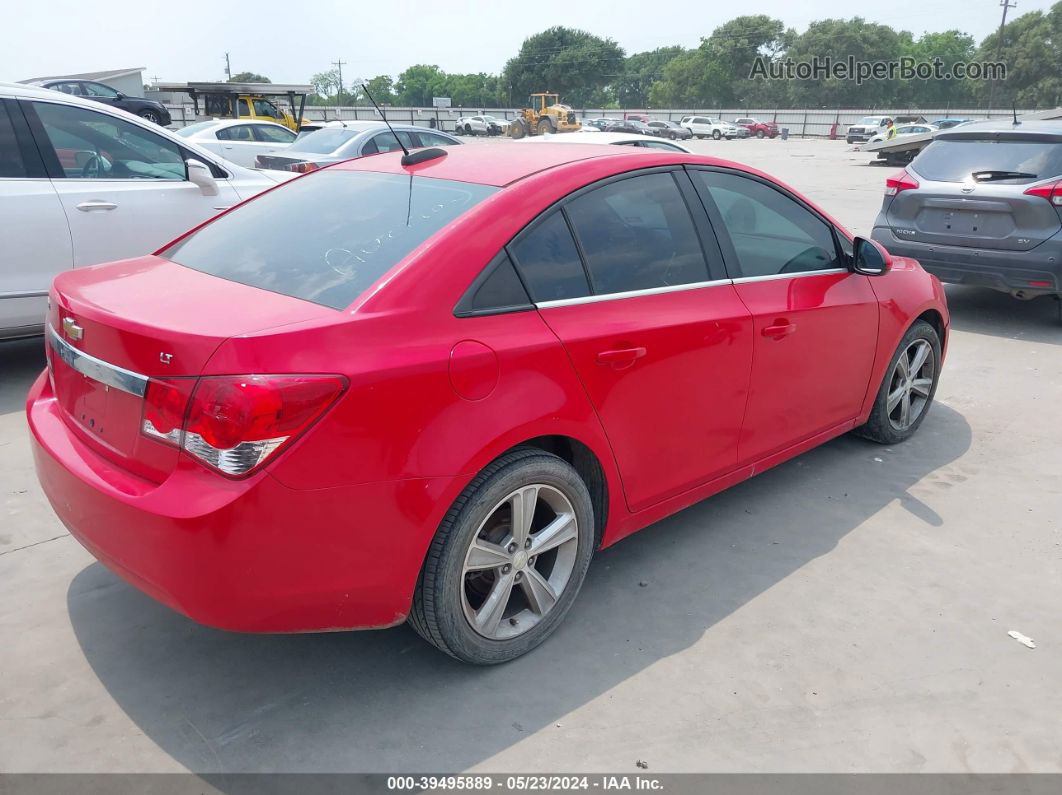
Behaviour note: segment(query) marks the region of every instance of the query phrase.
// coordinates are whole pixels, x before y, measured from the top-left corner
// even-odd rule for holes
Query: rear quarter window
[[[426,239],[497,191],[495,187],[427,178],[368,172],[328,170],[291,182],[233,210],[160,253],[176,263],[229,280],[340,309],[350,305],[360,294]]]

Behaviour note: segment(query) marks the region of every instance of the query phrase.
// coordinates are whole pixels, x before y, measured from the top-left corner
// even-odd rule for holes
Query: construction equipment
[[[510,124],[508,130],[510,138],[518,139],[530,135],[543,135],[564,132],[573,132],[582,129],[571,106],[559,103],[559,94],[545,92],[531,94],[529,100],[530,107],[523,109]]]
[[[185,83],[158,83],[151,87],[161,92],[188,94],[192,100],[197,120],[202,115],[215,118],[239,118],[253,121],[260,120],[278,123],[296,132],[302,128],[306,96],[314,92],[313,86],[300,84],[226,83],[189,82]],[[267,97],[287,97],[290,110],[278,106]],[[200,98],[205,103],[200,111]]]

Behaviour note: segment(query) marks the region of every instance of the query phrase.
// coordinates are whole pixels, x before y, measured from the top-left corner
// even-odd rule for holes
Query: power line
[[[342,96],[343,92],[343,85],[342,66],[348,64],[340,59],[330,63],[338,69],[338,96]]]
[[[1002,8],[1002,18],[998,34],[995,60],[998,64],[1000,60],[1005,30],[1006,19],[1009,8],[1016,7],[1017,3],[1016,1],[1012,3],[1008,0],[1000,0],[999,4]],[[994,93],[997,81],[993,80],[990,85],[988,104],[989,113],[993,106]]]

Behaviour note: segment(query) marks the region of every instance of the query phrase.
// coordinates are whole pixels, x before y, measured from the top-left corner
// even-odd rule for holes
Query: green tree
[[[1032,11],[1014,19],[1005,26],[1000,58],[1007,66],[1007,80],[997,82],[992,103],[996,108],[1006,108],[1014,104],[1020,107],[1054,107],[1062,104],[1062,2],[1057,2],[1048,12]],[[985,38],[974,57],[980,61],[995,61],[998,44],[998,31]],[[974,81],[974,94],[982,104],[987,104],[991,87],[989,81]]]
[[[395,88],[397,96],[397,104],[418,107],[430,107],[434,96],[447,96],[447,75],[436,65],[417,64],[409,67],[399,75]]]
[[[230,77],[227,82],[234,83],[272,83],[269,78],[259,74],[251,72],[240,72]]]
[[[650,106],[649,92],[653,84],[661,79],[666,65],[686,51],[682,46],[670,46],[631,55],[626,59],[623,76],[614,83],[615,97],[621,108],[645,108]]]
[[[915,79],[901,82],[896,86],[895,104],[937,108],[962,107],[973,101],[973,80],[921,80]],[[975,43],[972,37],[957,30],[935,33],[925,33],[918,39],[910,42],[906,45],[902,54],[911,57],[917,62],[931,62],[938,57],[944,67],[950,70],[955,63],[968,61],[974,56]]]
[[[615,41],[598,37],[585,31],[562,27],[552,27],[528,38],[524,41],[517,55],[506,63],[502,76],[506,96],[512,95],[512,104],[522,105],[531,93],[548,91],[560,94],[562,101],[577,107],[587,107],[595,96],[600,99],[602,90],[606,90],[624,75],[624,51]]]
[[[394,88],[394,80],[389,75],[379,75],[366,81],[366,86],[375,101],[381,105],[388,104],[395,104],[396,98]]]

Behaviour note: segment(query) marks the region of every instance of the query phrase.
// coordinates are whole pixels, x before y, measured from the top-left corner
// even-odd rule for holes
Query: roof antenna
[[[363,91],[385,123],[404,153],[400,163],[404,166],[413,165],[439,157],[445,156],[447,152],[440,148],[433,148],[421,149],[411,154],[388,121],[385,113],[368,91],[367,82],[363,79],[355,80],[353,84]]]

